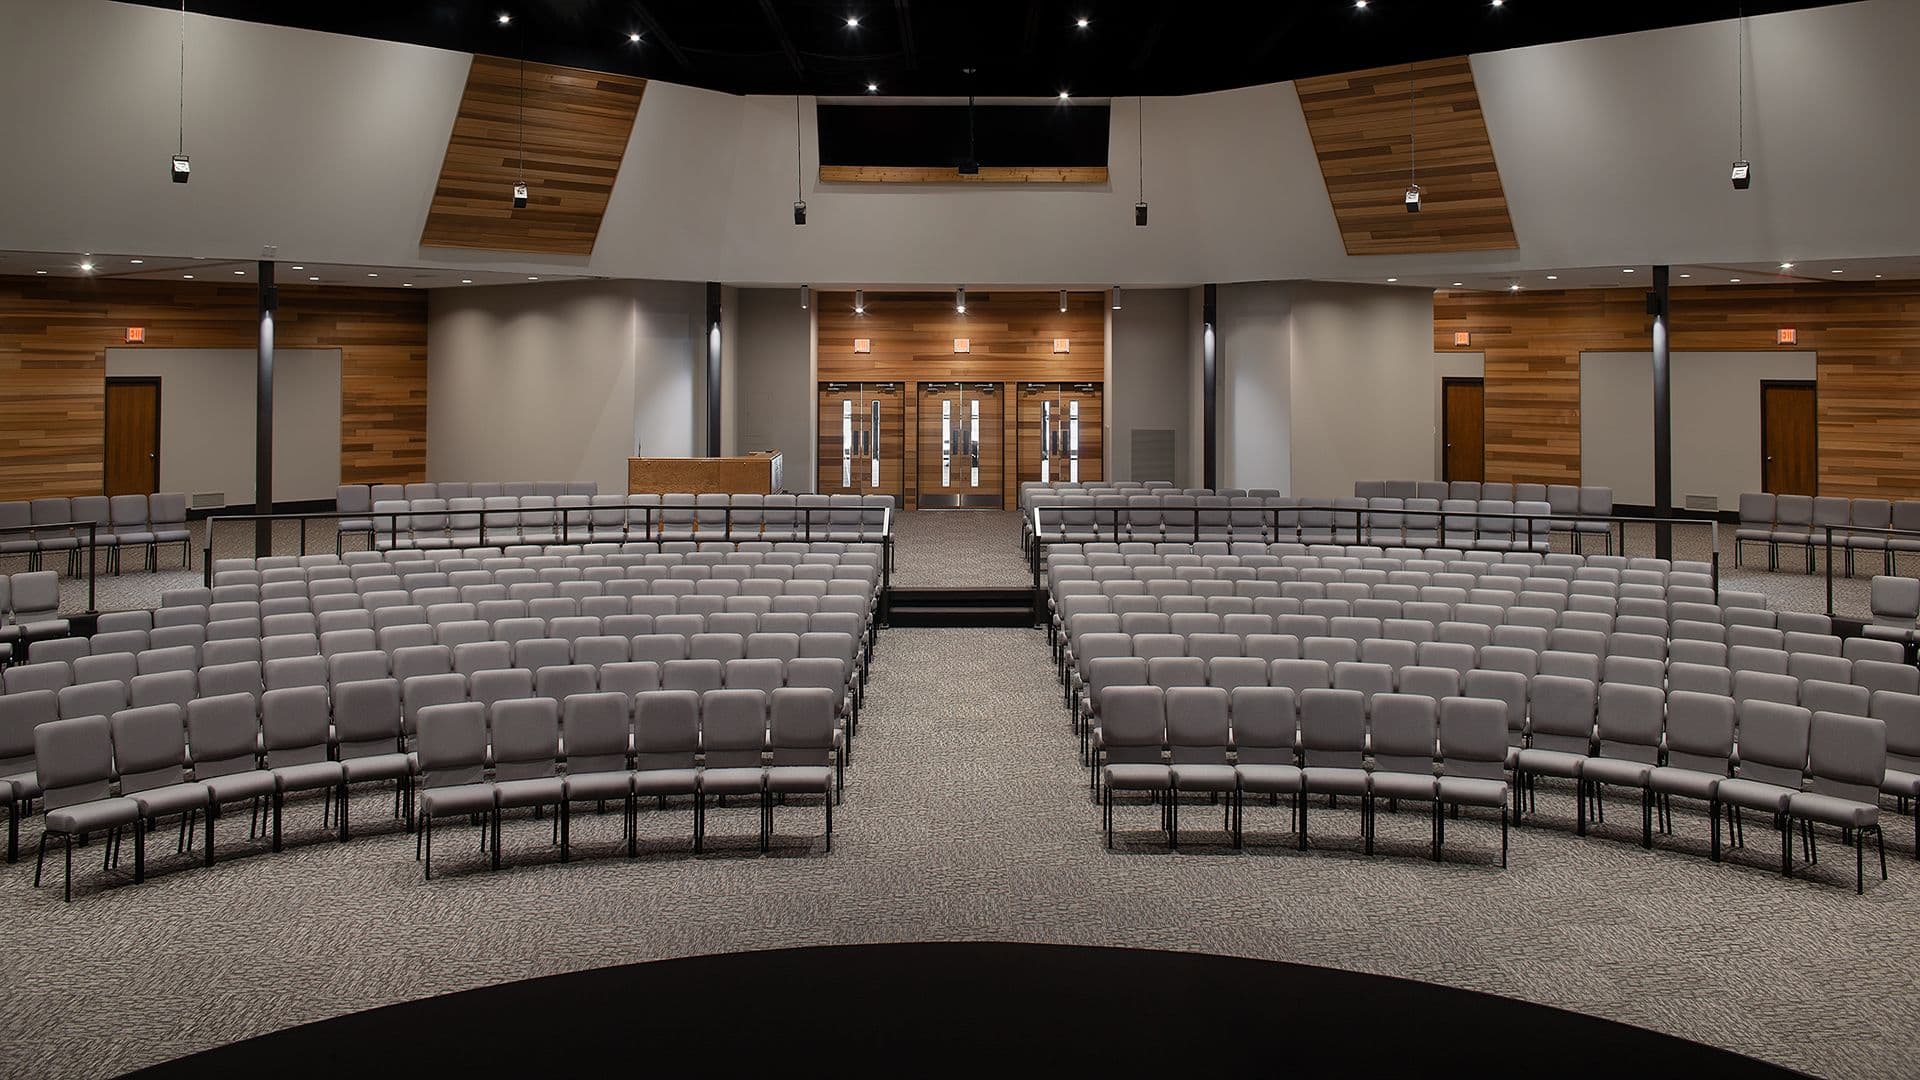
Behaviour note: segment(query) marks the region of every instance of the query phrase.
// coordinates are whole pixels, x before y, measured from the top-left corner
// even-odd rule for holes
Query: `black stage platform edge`
[[[890,589],[888,595],[888,624],[894,626],[937,627],[1030,627],[1036,624],[1036,592],[1030,587],[1003,587],[999,588],[980,588]]]
[[[1744,1056],[1616,1022],[1516,1000],[1409,980],[1293,964],[1190,953],[1030,944],[956,942],[816,947],[687,958],[548,976],[398,1004],[275,1032],[129,1074],[149,1080],[243,1075],[303,1077],[499,1075],[502,1068],[532,1068],[538,1076],[581,1076],[615,1068],[638,1075],[949,1075],[960,1072],[1142,1075],[1164,1069],[1205,1075],[1439,1077],[1539,1072],[1557,1077],[1784,1077],[1801,1075]]]

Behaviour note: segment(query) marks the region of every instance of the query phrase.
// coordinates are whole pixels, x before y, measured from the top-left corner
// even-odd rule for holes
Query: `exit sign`
[[[130,344],[140,344],[146,341],[145,327],[131,326],[126,328],[125,335],[125,343]]]

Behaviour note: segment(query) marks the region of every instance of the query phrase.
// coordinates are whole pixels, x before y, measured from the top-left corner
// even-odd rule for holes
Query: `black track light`
[[[529,198],[529,185],[523,181],[513,184],[512,204],[515,209],[523,209],[528,206]]]
[[[807,204],[803,201],[796,201],[793,205],[793,221],[796,226],[803,226],[807,224]]]

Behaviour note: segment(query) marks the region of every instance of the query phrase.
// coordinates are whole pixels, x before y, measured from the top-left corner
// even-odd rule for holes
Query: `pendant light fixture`
[[[1747,190],[1751,186],[1753,175],[1751,163],[1744,156],[1744,63],[1745,49],[1744,32],[1745,28],[1744,9],[1743,5],[1737,7],[1736,23],[1737,123],[1737,157],[1731,168],[1731,183],[1735,190]]]
[[[800,96],[795,95],[796,137],[796,198],[793,205],[793,221],[795,226],[805,226],[807,222],[807,205],[803,197],[801,106]]]
[[[967,309],[966,304],[966,290],[964,286],[958,286],[955,291],[955,305],[956,313],[962,315],[966,314]]]
[[[1139,101],[1136,114],[1139,193],[1134,209],[1135,226],[1144,228],[1148,223],[1149,207],[1144,195],[1144,96]]]
[[[807,284],[800,285],[800,306],[802,310],[808,310],[810,302],[810,288]]]
[[[187,0],[182,0],[179,42],[179,88],[178,111],[178,138],[176,154],[171,158],[170,174],[172,182],[183,184],[189,182],[191,166],[190,161],[184,150],[184,100],[185,54],[187,19]]]
[[[526,55],[524,29],[520,36],[521,54],[519,68],[517,115],[517,178],[512,190],[512,205],[514,209],[526,209],[529,201],[529,186],[525,177],[524,160],[524,111]]]
[[[1409,67],[1410,163],[1410,183],[1404,195],[1405,209],[1410,213],[1419,213],[1422,207],[1422,192],[1417,183],[1417,70],[1414,64],[1409,63]]]
[[[1059,309],[1062,314],[1066,313],[1068,309],[1068,291],[1062,288],[1059,292]]]
[[[1122,288],[1116,285],[1111,288],[1111,309],[1117,311],[1122,309]]]
[[[864,315],[865,311],[864,298],[864,291],[856,289],[854,295],[854,313],[857,315]]]

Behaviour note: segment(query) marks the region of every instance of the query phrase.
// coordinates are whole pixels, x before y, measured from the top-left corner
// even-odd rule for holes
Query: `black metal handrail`
[[[1203,542],[1201,515],[1261,514],[1272,536],[1291,528],[1297,541],[1310,528],[1331,530],[1336,538],[1349,531],[1357,542],[1370,531],[1370,516],[1400,517],[1403,542],[1408,528],[1405,518],[1420,518],[1422,530],[1432,520],[1436,541],[1443,547],[1449,534],[1448,520],[1471,520],[1474,539],[1480,539],[1479,519],[1526,521],[1525,536],[1530,544],[1538,536],[1550,538],[1556,531],[1551,523],[1606,522],[1610,534],[1617,524],[1620,528],[1622,552],[1626,551],[1626,524],[1706,526],[1711,534],[1710,568],[1712,587],[1717,599],[1720,589],[1719,521],[1710,519],[1633,517],[1610,515],[1388,509],[1313,503],[1301,503],[1280,507],[1155,507],[1160,515],[1192,516],[1191,543]],[[1044,547],[1058,543],[1081,543],[1047,535],[1040,520],[1041,511],[1059,511],[1056,507],[1035,507],[1032,512],[1031,566],[1036,594],[1044,590]],[[1111,521],[1110,541],[1101,539],[1100,522],[1096,519],[1092,527],[1093,542],[1121,542],[1121,515],[1133,512],[1132,507],[1076,508],[1076,512],[1108,515]],[[1327,524],[1294,522],[1284,527],[1280,521],[1281,514],[1328,513]],[[1231,520],[1208,522],[1205,528],[1233,528]],[[1832,616],[1830,557],[1828,614]],[[1517,528],[1504,535],[1522,536]]]
[[[376,536],[385,531],[392,546],[399,547],[398,519],[422,517],[479,517],[476,547],[487,547],[486,516],[519,515],[528,511],[519,507],[487,509],[326,512],[222,515],[208,518],[204,555],[204,584],[213,586],[215,528],[224,523],[294,521],[301,522],[299,554],[307,555],[306,521],[315,520],[368,520],[374,525],[369,534]],[[649,536],[665,530],[667,522],[655,520],[655,512],[724,510],[723,523],[717,534],[701,529],[697,520],[688,521],[689,531],[722,542],[749,542],[762,533],[734,533],[733,509],[673,503],[620,506],[623,538],[634,536],[629,516],[634,509],[645,511],[640,536]],[[592,513],[615,507],[551,507],[558,520],[557,544],[571,544],[574,528],[591,535]],[[882,546],[882,591],[888,590],[894,560],[893,509],[883,508],[879,542]],[[813,541],[815,515],[846,511],[845,507],[780,507],[775,512],[800,514],[798,543]],[[831,519],[820,527],[823,539],[831,530]],[[574,516],[586,516],[575,525]],[[534,508],[536,513],[550,508]]]
[[[88,552],[87,565],[88,599],[86,615],[97,614],[97,585],[99,538],[101,523],[94,521],[39,522],[22,526],[0,526],[0,534],[46,531],[65,529],[76,530],[83,528],[88,532],[84,548]]]
[[[1826,614],[1829,618],[1835,617],[1834,587],[1834,558],[1836,530],[1844,534],[1871,534],[1884,536],[1890,541],[1898,536],[1920,541],[1920,530],[1908,530],[1886,527],[1843,525],[1808,525],[1810,530],[1818,530],[1823,533],[1825,560],[1825,586]],[[1810,531],[1805,547],[1810,561],[1814,548],[1813,535]],[[1848,546],[1843,539],[1839,546],[1843,550],[1847,550]]]

